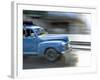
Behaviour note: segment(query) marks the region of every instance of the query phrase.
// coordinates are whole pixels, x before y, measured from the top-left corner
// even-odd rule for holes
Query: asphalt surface
[[[78,49],[74,49],[69,53],[67,53],[63,55],[60,59],[54,62],[50,62],[44,58],[42,57],[32,56],[24,58],[23,59],[23,69],[33,69],[46,68],[50,68],[65,67],[74,67],[83,66],[81,67],[85,66],[89,66],[91,61],[91,54],[90,50],[82,50]]]

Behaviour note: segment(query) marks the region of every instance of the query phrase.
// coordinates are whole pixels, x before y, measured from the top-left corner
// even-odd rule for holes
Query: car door
[[[34,31],[31,29],[26,29],[24,30],[23,31],[23,52],[27,52],[27,54],[32,54],[36,53],[36,49],[38,48],[36,48],[37,42],[36,37],[34,35]]]

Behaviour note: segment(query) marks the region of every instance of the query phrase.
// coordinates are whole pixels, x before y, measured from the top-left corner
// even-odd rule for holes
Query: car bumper
[[[67,53],[71,51],[72,51],[72,47],[70,47],[66,50],[61,52],[63,54]]]

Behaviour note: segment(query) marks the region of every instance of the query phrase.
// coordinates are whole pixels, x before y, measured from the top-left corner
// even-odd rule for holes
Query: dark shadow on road
[[[33,69],[46,68],[51,68],[64,67],[69,67],[76,66],[77,62],[78,62],[78,58],[77,55],[72,53],[72,52],[68,53],[67,53],[63,55],[60,59],[54,62],[50,62],[44,58],[42,57],[32,56],[25,58],[23,58],[23,69]]]

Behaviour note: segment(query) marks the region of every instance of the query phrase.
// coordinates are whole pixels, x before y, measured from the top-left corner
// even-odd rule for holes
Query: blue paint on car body
[[[61,52],[67,51],[65,50],[69,50],[70,46],[69,45],[69,40],[66,34],[48,34],[42,27],[38,26],[26,26],[22,29],[24,30],[23,33],[24,33],[23,38],[23,54],[26,55],[30,54],[28,55],[33,54],[34,55],[35,54],[39,56],[44,56],[45,52],[48,48],[52,48],[56,50],[58,53],[59,54],[64,54]]]

